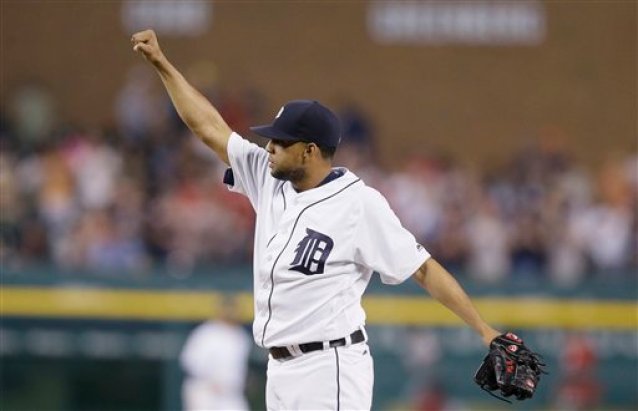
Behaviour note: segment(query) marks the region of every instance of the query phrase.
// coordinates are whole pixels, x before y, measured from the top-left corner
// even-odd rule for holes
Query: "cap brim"
[[[266,138],[281,140],[290,141],[301,141],[301,140],[288,134],[276,129],[270,125],[264,125],[262,126],[258,126],[250,127],[250,130],[259,135]]]

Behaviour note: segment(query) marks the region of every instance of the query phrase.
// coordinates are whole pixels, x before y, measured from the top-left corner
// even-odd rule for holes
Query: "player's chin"
[[[284,180],[286,180],[287,174],[281,170],[276,168],[274,164],[270,163],[272,164],[269,164],[271,176],[277,179]]]
[[[280,169],[272,168],[271,171],[271,176],[275,178],[276,179],[286,181],[291,181],[291,173],[288,172]]]
[[[278,167],[274,163],[271,168],[271,176],[277,179],[287,181],[298,181],[302,180],[305,176],[305,171],[301,168],[282,168]]]

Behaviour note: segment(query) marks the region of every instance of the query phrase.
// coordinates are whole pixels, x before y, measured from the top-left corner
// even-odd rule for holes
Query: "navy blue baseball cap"
[[[295,141],[312,142],[321,147],[336,148],[341,140],[341,128],[337,116],[328,108],[317,101],[311,100],[294,100],[285,104],[279,111],[272,124],[252,127],[250,129],[257,134],[266,138],[289,141]]]

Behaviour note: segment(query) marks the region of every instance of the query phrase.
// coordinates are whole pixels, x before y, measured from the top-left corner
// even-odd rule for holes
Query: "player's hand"
[[[159,63],[164,57],[159,45],[155,32],[149,29],[133,34],[131,38],[131,42],[133,45],[133,50],[142,54],[147,60],[153,64]]]

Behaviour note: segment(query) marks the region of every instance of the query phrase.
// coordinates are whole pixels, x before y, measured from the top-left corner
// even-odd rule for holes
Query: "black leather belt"
[[[272,347],[268,350],[274,359],[285,359],[294,356],[287,347]],[[299,348],[302,353],[306,353],[314,351],[323,350],[324,346],[324,342],[311,342],[309,343],[299,344]],[[350,335],[352,345],[353,344],[362,342],[366,339],[363,331],[359,329]],[[346,346],[346,338],[341,338],[339,339],[332,340],[327,344],[331,347]]]

